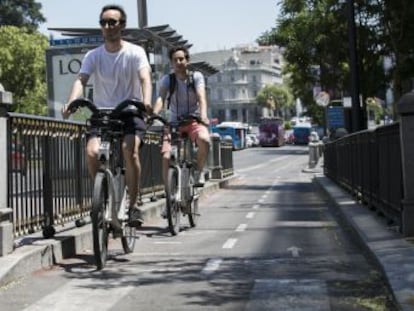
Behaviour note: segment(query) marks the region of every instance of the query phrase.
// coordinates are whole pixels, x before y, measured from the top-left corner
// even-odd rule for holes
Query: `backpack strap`
[[[170,107],[170,101],[171,97],[175,90],[176,86],[176,77],[174,73],[170,73],[169,76],[169,93],[167,99],[168,103],[167,105],[167,109],[171,108]]]
[[[169,76],[169,91],[167,99],[168,103],[167,105],[167,109],[169,109],[170,105],[170,100],[173,93],[175,92],[177,83],[176,77],[174,73],[170,73]],[[194,77],[194,73],[193,71],[189,71],[188,74],[187,84],[187,88],[192,88],[195,93],[196,91]]]

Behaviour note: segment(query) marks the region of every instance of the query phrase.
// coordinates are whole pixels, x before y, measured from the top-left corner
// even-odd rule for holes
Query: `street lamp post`
[[[147,5],[146,0],[137,0],[138,16],[138,27],[141,29],[148,25],[147,10]]]
[[[352,132],[358,131],[362,129],[361,123],[361,118],[360,97],[359,99],[360,90],[358,68],[358,57],[356,39],[355,15],[354,8],[354,0],[347,0],[347,4],[348,8],[347,12],[348,14],[348,31],[350,59],[351,81],[352,113]]]

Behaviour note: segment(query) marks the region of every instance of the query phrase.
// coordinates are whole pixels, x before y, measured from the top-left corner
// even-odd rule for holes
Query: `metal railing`
[[[92,181],[88,175],[85,158],[85,123],[66,121],[49,118],[10,113],[7,120],[8,184],[7,197],[8,205],[12,210],[13,235],[17,237],[47,229],[59,224],[63,224],[80,219],[89,214],[91,202],[92,188]],[[142,172],[141,185],[141,195],[155,195],[164,189],[162,181],[160,142],[160,132],[154,127],[147,132],[144,144],[140,151]],[[221,142],[216,146],[222,157],[209,163],[209,167],[219,167],[227,177],[233,173],[233,168],[231,144]]]
[[[377,210],[386,216],[389,221],[401,227],[402,200],[404,196],[402,188],[402,169],[399,122],[390,125],[379,127],[374,130],[368,130],[348,135],[332,142],[326,144],[324,150],[324,174],[346,189],[356,198],[370,207]]]

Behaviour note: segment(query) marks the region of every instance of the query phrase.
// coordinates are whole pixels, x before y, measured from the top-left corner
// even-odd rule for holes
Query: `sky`
[[[277,4],[278,0],[147,0],[147,17],[149,26],[154,26],[167,24],[192,45],[190,51],[194,53],[232,48],[238,45],[254,44],[256,39],[264,32],[275,26],[278,13]],[[138,27],[138,15],[137,0],[41,0],[36,0],[43,5],[41,11],[47,22],[41,25],[40,31],[47,35],[53,34],[55,38],[59,38],[58,33],[52,33],[46,28],[60,28],[69,27],[73,28],[84,27],[98,27],[98,18],[101,8],[107,4],[121,4],[127,12],[127,28]]]

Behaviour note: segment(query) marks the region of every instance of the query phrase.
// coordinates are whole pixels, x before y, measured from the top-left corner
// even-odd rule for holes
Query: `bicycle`
[[[93,104],[91,100],[84,98],[73,100],[69,105],[68,110],[72,113],[81,107],[86,107],[93,113],[88,121],[88,128],[96,129],[101,140],[98,154],[99,168],[94,180],[91,214],[94,257],[98,271],[104,268],[108,255],[108,244],[109,234],[112,233],[113,238],[121,238],[122,247],[125,253],[130,253],[134,250],[136,234],[136,228],[128,225],[128,209],[129,205],[128,190],[125,184],[125,169],[123,163],[121,145],[123,136],[121,115],[130,114],[143,118],[145,114],[145,107],[143,103],[135,100],[126,100],[117,105],[114,109],[99,109]],[[124,109],[132,105],[138,109],[135,111],[124,112]]]
[[[198,206],[199,194],[198,187],[195,187],[195,178],[194,173],[197,166],[196,161],[196,144],[192,142],[187,134],[183,134],[179,132],[179,127],[195,120],[200,123],[202,123],[201,119],[197,116],[190,115],[180,119],[178,122],[169,122],[159,115],[154,115],[149,118],[148,123],[150,124],[155,120],[159,120],[163,125],[168,127],[171,135],[171,153],[168,171],[168,176],[166,186],[166,203],[168,226],[170,233],[175,236],[180,232],[181,214],[188,217],[190,227],[196,227],[200,215]]]

